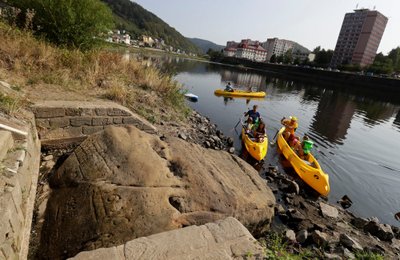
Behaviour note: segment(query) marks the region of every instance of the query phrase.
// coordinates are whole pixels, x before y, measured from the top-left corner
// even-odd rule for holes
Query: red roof
[[[231,48],[226,48],[223,50],[228,51],[236,51],[236,48],[230,47]]]
[[[258,45],[253,45],[241,44],[240,43],[239,48],[245,49],[249,49],[263,52],[267,52],[266,51],[262,46]]]

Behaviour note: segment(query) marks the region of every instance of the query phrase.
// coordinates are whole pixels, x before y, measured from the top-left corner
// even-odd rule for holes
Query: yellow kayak
[[[213,93],[216,95],[228,96],[233,97],[237,96],[238,97],[255,97],[262,98],[266,96],[266,93],[262,91],[258,92],[251,92],[242,90],[238,90],[236,89],[232,92],[226,91],[222,89],[218,89]]]
[[[284,138],[282,134],[284,130],[284,127],[280,129],[278,134],[277,141],[279,147],[285,157],[290,163],[296,172],[302,180],[319,193],[324,196],[328,195],[330,191],[329,179],[329,175],[323,172],[318,162],[310,152],[309,156],[307,161],[300,158],[290,147]]]
[[[250,139],[248,135],[245,132],[244,128],[242,128],[242,138],[244,145],[246,149],[253,158],[259,161],[260,161],[266,156],[268,148],[268,139],[267,135],[262,142],[256,142]]]

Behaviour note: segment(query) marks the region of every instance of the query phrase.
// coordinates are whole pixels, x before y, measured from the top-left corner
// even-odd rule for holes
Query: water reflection
[[[379,124],[379,123],[388,121],[392,118],[395,113],[396,109],[395,106],[389,103],[383,102],[379,102],[371,100],[364,100],[359,98],[355,100],[355,102],[357,104],[357,108],[360,110],[364,113],[364,119],[365,123],[369,126],[373,126]]]
[[[232,82],[236,88],[237,87],[251,91],[265,91],[266,87],[266,77],[264,76],[248,72],[243,72],[226,70],[222,70],[218,73],[220,73],[222,82]]]
[[[233,102],[234,100],[234,98],[228,97],[223,97],[223,99],[225,106],[227,106],[229,102]]]
[[[319,134],[327,139],[331,142],[341,144],[345,138],[347,131],[350,126],[353,115],[356,109],[356,105],[350,100],[345,96],[341,95],[340,93],[329,90],[325,90],[322,94],[315,114],[313,118],[313,122],[311,128]]]
[[[398,110],[397,114],[394,120],[393,125],[397,127],[399,130],[400,132],[400,110]]]

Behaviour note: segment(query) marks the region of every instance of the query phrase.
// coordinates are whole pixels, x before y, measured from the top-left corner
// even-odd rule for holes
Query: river
[[[173,72],[177,81],[183,84],[185,89],[200,97],[197,103],[187,102],[191,107],[209,118],[228,136],[234,137],[236,150],[240,152],[241,142],[234,127],[243,113],[256,104],[267,126],[267,134],[271,140],[280,126],[280,118],[295,115],[299,120],[299,127],[296,132],[300,135],[308,134],[314,142],[313,153],[324,171],[329,174],[331,191],[327,199],[334,204],[344,195],[349,196],[354,204],[348,209],[359,216],[366,217],[376,216],[384,223],[400,226],[399,222],[395,220],[394,214],[400,211],[400,134],[400,100],[389,93],[376,92],[366,95],[359,91],[349,91],[352,87],[350,82],[347,86],[329,87],[322,83],[311,84],[280,77],[270,73],[218,64],[213,64],[174,57],[165,56],[161,58],[147,58],[142,62],[155,64],[164,71]],[[266,98],[261,100],[231,99],[214,96],[214,90],[225,86],[229,81],[236,87],[267,92]],[[283,169],[276,146],[270,145],[262,172],[271,164]]]

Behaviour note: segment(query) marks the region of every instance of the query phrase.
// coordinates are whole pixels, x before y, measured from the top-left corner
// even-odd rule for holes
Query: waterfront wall
[[[393,92],[400,93],[400,80],[396,79],[361,75],[353,73],[329,71],[325,70],[319,70],[310,68],[306,68],[298,66],[292,66],[268,63],[259,63],[248,60],[229,57],[224,57],[220,62],[235,65],[241,65],[252,68],[274,73],[278,75],[282,75],[306,82],[317,83],[323,82],[325,84],[347,88],[361,88],[376,89]]]

